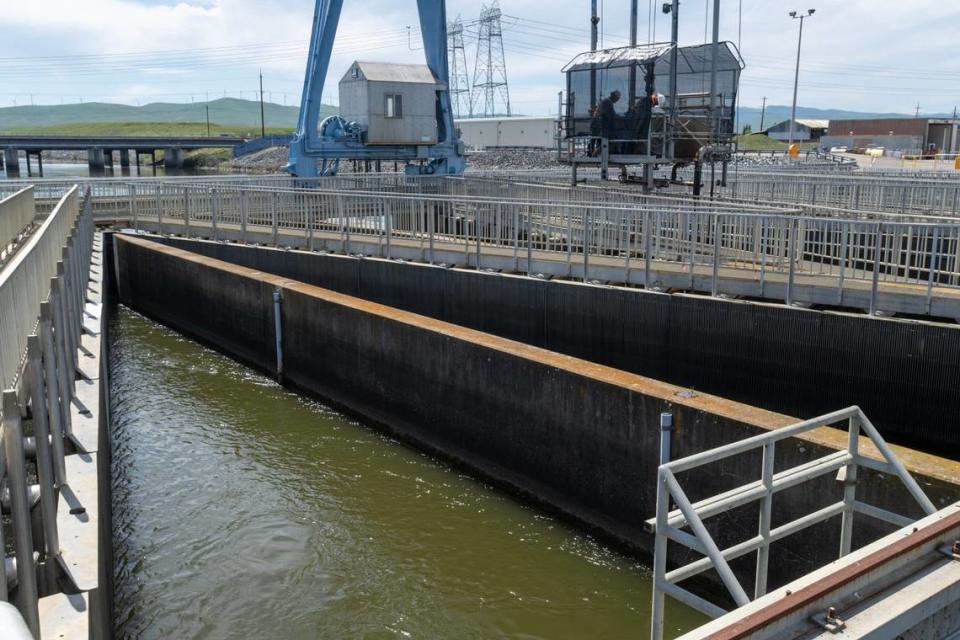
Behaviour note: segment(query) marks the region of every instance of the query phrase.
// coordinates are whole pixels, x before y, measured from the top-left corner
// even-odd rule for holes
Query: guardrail
[[[850,209],[905,214],[947,215],[955,217],[960,213],[960,182],[956,181],[915,178],[911,179],[888,177],[825,175],[815,176],[803,173],[792,174],[778,173],[743,172],[730,181],[729,186],[721,191],[739,199],[831,206]]]
[[[0,327],[0,385],[5,389],[15,385],[21,372],[21,365],[27,349],[27,337],[35,330],[41,304],[49,296],[50,279],[57,274],[57,263],[61,259],[63,249],[75,227],[79,216],[78,190],[74,187],[59,202],[54,210],[33,234],[10,263],[0,270],[0,308],[5,316]]]
[[[0,601],[10,601],[16,606],[34,638],[41,638],[40,598],[56,595],[58,583],[73,594],[88,588],[70,580],[77,561],[69,563],[62,558],[60,521],[82,517],[89,521],[96,512],[74,517],[73,513],[85,514],[84,505],[78,503],[67,477],[67,459],[76,408],[74,402],[88,281],[95,227],[89,197],[80,210],[77,189],[72,188],[7,266],[0,270],[0,351],[2,366],[2,454],[0,458],[0,472],[8,489],[13,539],[4,541],[0,530],[0,549],[14,549],[13,558],[0,563]],[[68,625],[58,611],[52,624]],[[25,422],[29,422],[31,437],[25,437]],[[85,617],[89,602],[78,611]],[[38,485],[30,486],[31,477],[36,477]],[[77,544],[74,534],[67,543]]]
[[[743,294],[745,289],[727,286],[736,279],[750,285],[750,295],[777,296],[789,304],[797,301],[799,287],[817,286],[834,292],[819,299],[824,304],[848,305],[851,288],[861,291],[861,308],[878,311],[882,285],[910,285],[911,301],[909,313],[938,314],[934,303],[945,295],[960,295],[960,224],[848,220],[731,209],[716,202],[664,198],[628,204],[515,200],[466,196],[205,187],[196,185],[157,186],[137,190],[132,196],[132,227],[182,235],[267,243],[438,262],[437,250],[459,251],[458,264],[502,268],[505,258],[518,271],[533,274],[537,259],[561,265],[555,275],[642,284],[651,287]]]
[[[36,215],[36,208],[34,202],[33,187],[29,186],[0,200],[0,253],[5,258],[12,245],[17,243],[32,224]]]
[[[665,596],[670,596],[712,617],[719,617],[727,611],[676,584],[709,570],[716,570],[728,592],[738,607],[766,594],[770,545],[835,516],[841,516],[839,557],[851,553],[854,516],[860,514],[901,527],[909,525],[912,519],[857,500],[857,477],[860,467],[899,478],[909,494],[927,515],[935,513],[936,508],[860,409],[856,406],[659,465],[657,481],[657,513],[645,524],[655,532],[654,573],[651,638],[657,640],[663,637]],[[693,502],[686,495],[677,476],[685,472],[759,450],[763,452],[757,481]],[[776,494],[838,470],[842,484],[841,500],[795,520],[772,527],[773,499]],[[847,448],[800,465],[775,472],[775,449],[778,442],[839,422],[847,422],[848,440]],[[703,520],[760,501],[758,533],[752,538],[721,550],[707,529]],[[729,565],[729,561],[756,552],[754,597],[750,598]],[[667,572],[668,541],[675,542],[705,557]],[[868,438],[880,453],[882,461],[866,456],[861,451],[861,433]],[[671,510],[671,500],[678,507]]]

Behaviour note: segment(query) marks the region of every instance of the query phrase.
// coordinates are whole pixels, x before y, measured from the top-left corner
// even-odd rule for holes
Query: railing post
[[[651,253],[652,235],[650,227],[651,216],[649,210],[645,210],[643,216],[644,252],[644,289],[651,289]]]
[[[54,276],[51,280],[51,288],[50,301],[53,312],[54,335],[60,366],[56,367],[61,408],[62,428],[64,434],[70,434],[72,420],[70,411],[73,392],[73,386],[74,376],[69,352],[70,344],[65,327],[66,323],[66,315],[64,307],[64,297],[60,291],[61,278]]]
[[[279,211],[279,194],[275,192],[272,193],[271,219],[273,242],[274,247],[279,247],[279,232],[278,227],[279,223],[278,219]]]
[[[838,294],[837,304],[842,304],[843,300],[843,292],[845,280],[845,274],[847,259],[850,228],[851,222],[846,222],[842,224],[842,245],[839,257],[840,263],[840,268]]]
[[[714,217],[713,233],[714,238],[712,274],[711,293],[712,296],[717,296],[719,291],[718,283],[720,260],[720,255],[722,247],[721,232],[720,215],[715,212]]]
[[[856,461],[859,454],[859,441],[860,421],[858,415],[849,417],[848,424],[848,451],[853,458],[852,462],[844,468],[840,478],[843,483],[843,497],[844,509],[842,515],[839,557],[843,557],[851,552],[853,523],[855,511],[857,475],[857,465]]]
[[[134,230],[139,232],[139,225],[137,201],[137,186],[132,183],[129,185],[130,195],[130,205],[132,221]]]
[[[585,283],[589,283],[589,260],[590,246],[593,234],[592,215],[591,209],[588,207],[585,214],[585,227],[583,251],[583,270],[584,268],[583,280]]]
[[[929,314],[931,312],[932,300],[932,291],[936,273],[939,266],[939,236],[940,226],[934,226],[933,231],[931,250],[925,306],[925,313]]]
[[[759,535],[763,541],[757,553],[757,558],[755,580],[755,599],[766,594],[767,588],[773,492],[775,443],[771,442],[763,445],[762,468],[761,481],[765,491],[760,507],[759,524]]]
[[[249,210],[249,198],[247,190],[240,190],[240,203],[241,225],[241,239],[244,244],[248,243],[247,229]]]
[[[192,231],[190,221],[189,198],[189,189],[186,185],[183,189],[183,199],[184,221],[185,229],[187,237],[192,237]]]
[[[385,256],[388,260],[392,258],[392,229],[393,225],[392,210],[393,209],[389,200],[384,200],[384,208],[385,244]]]
[[[162,188],[162,184],[157,184],[155,188],[155,194],[156,210],[158,226],[158,234],[163,235],[163,220],[164,206],[161,194]]]
[[[219,195],[217,189],[213,188],[210,192],[211,214],[211,222],[213,237],[213,241],[219,241],[218,224],[218,219]]]
[[[788,279],[786,297],[786,303],[788,306],[793,304],[794,283],[795,279],[797,246],[798,224],[796,220],[791,219],[789,223],[788,254]]]
[[[43,355],[43,368],[46,381],[46,398],[49,427],[52,443],[55,478],[58,485],[66,484],[65,457],[63,438],[63,425],[65,420],[62,414],[63,410],[60,401],[58,369],[57,364],[58,357],[53,334],[53,301],[41,302],[40,318],[41,344]]]
[[[51,459],[47,397],[42,366],[42,350],[40,337],[32,334],[28,339],[27,372],[30,382],[33,433],[36,445],[36,463],[40,492],[42,522],[47,573],[51,580],[55,579],[53,558],[59,554],[59,543],[56,519],[56,498],[54,492],[55,481]]]
[[[882,243],[883,227],[882,223],[878,223],[876,228],[875,249],[869,310],[871,316],[875,315],[877,308],[877,301],[881,263]]]
[[[3,419],[3,441],[7,465],[7,484],[10,495],[10,503],[15,541],[15,552],[17,568],[17,587],[15,603],[35,638],[40,638],[36,571],[33,555],[34,547],[33,543],[21,420],[16,391],[5,390],[2,397]]]
[[[665,594],[662,587],[666,580],[667,542],[666,532],[668,525],[669,499],[669,491],[667,487],[664,471],[660,468],[657,475],[656,502],[656,524],[653,569],[654,576],[651,621],[651,640],[662,640],[664,629],[664,616]]]

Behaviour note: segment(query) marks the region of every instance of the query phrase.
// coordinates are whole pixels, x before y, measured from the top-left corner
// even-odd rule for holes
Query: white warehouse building
[[[556,149],[557,118],[551,116],[537,117],[517,116],[519,117],[501,117],[458,119],[454,124],[460,129],[462,140],[468,149],[482,149],[499,147]]]

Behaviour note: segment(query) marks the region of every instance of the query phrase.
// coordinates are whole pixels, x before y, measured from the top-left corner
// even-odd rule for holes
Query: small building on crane
[[[447,87],[438,81],[426,65],[355,61],[350,67],[339,83],[340,115],[346,120],[357,123],[363,131],[363,140],[368,144],[432,145],[437,143],[437,104],[439,92]]]

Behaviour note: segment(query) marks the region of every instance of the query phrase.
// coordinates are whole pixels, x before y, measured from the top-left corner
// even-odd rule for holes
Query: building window
[[[385,105],[384,114],[385,118],[403,118],[402,101],[402,95],[398,94],[385,94]]]

